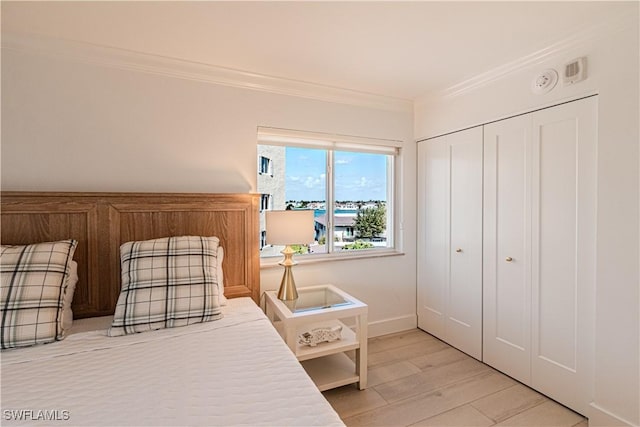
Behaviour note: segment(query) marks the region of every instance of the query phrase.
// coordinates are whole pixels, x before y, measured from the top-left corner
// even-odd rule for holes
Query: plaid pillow
[[[219,242],[218,237],[206,237],[185,236],[124,243],[121,248],[122,289],[116,307],[113,323],[108,332],[109,337],[164,328],[181,326],[218,319],[222,317],[218,296],[217,269],[217,250]]]
[[[64,240],[64,241],[41,243],[22,246],[0,246],[0,345],[2,349],[27,346],[59,340],[63,339],[62,318],[63,299],[70,268],[70,262],[77,245],[76,240]]]

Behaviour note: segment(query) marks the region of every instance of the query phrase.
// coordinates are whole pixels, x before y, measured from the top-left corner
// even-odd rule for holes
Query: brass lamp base
[[[284,272],[277,296],[279,300],[288,301],[297,300],[298,295],[292,270],[292,266],[297,264],[293,260],[293,255],[295,252],[288,244],[281,253],[284,255],[285,259],[278,264],[284,266]]]

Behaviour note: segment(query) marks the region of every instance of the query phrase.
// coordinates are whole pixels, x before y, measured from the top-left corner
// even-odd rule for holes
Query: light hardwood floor
[[[521,426],[588,427],[588,421],[580,415],[455,349],[423,331],[418,329],[410,331],[369,339],[369,384],[366,390],[360,391],[353,385],[337,388],[323,393],[347,426]]]

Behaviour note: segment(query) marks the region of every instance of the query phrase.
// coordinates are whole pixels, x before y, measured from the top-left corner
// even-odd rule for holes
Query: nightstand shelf
[[[359,379],[358,375],[354,374],[354,362],[344,353],[336,353],[330,355],[304,361],[302,365],[307,373],[312,379],[320,391],[324,391],[330,389],[357,382]]]
[[[342,326],[341,339],[328,343],[321,343],[314,347],[300,344],[296,342],[296,346],[294,353],[300,362],[301,361],[333,354],[357,349],[360,345],[355,332],[338,319],[324,322],[306,324],[296,331],[296,337],[303,332],[320,327],[325,327]],[[274,325],[282,337],[284,335],[283,321],[275,321]]]
[[[321,391],[357,382],[360,389],[366,388],[367,374],[367,305],[332,285],[318,286],[298,289],[299,297],[295,304],[286,304],[278,299],[274,291],[265,292],[265,311],[276,329],[318,387]],[[318,343],[315,347],[297,343],[300,334],[321,327],[342,326],[341,339],[331,342]],[[351,360],[344,352],[355,351],[355,361]],[[348,319],[351,324],[355,318],[355,328],[350,328],[343,322]]]

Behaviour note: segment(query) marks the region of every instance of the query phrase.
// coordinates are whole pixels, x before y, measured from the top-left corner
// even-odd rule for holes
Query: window
[[[278,170],[280,175],[268,181],[258,179],[258,192],[271,192],[274,202],[270,208],[275,210],[292,209],[309,209],[314,211],[314,241],[306,244],[300,253],[341,255],[358,251],[387,250],[394,247],[394,169],[399,150],[399,142],[306,133],[269,128],[260,128],[258,134],[258,154],[280,151],[279,162],[272,165],[274,170]],[[261,252],[261,257],[280,256],[280,249],[265,245]]]
[[[272,175],[272,163],[270,158],[263,156],[259,156],[259,173],[261,174]]]
[[[264,230],[263,229],[260,233],[260,249],[264,248],[266,245],[266,231]]]
[[[269,194],[262,194],[261,197],[261,205],[260,210],[262,211],[271,209],[271,204],[272,196]]]

